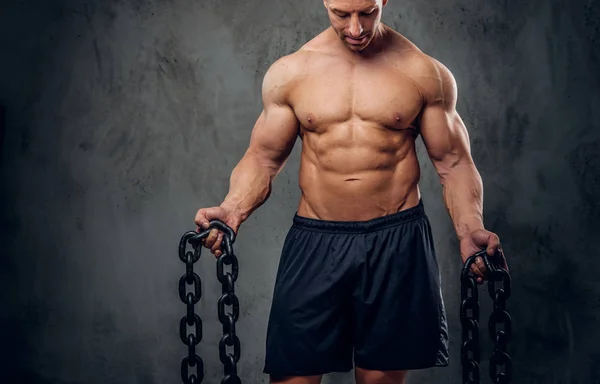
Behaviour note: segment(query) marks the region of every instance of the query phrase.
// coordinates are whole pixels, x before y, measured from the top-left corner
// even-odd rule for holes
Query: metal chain
[[[488,325],[489,335],[494,344],[494,350],[489,362],[489,374],[494,384],[507,384],[511,382],[512,378],[512,361],[507,352],[507,347],[512,335],[512,319],[506,309],[506,302],[511,293],[511,282],[509,273],[503,269],[495,268],[490,278],[488,291],[494,303],[493,311],[490,316]],[[499,288],[496,287],[496,282],[502,282],[503,287]],[[505,371],[499,373],[499,368],[503,366]],[[505,329],[497,329],[503,323]]]
[[[471,266],[475,260],[475,256],[480,256],[480,252],[471,257],[467,260],[461,274],[461,298],[460,317],[462,329],[461,359],[462,369],[462,384],[480,384],[480,372],[479,368],[480,358],[479,331],[479,305],[477,284],[474,276],[469,273]]]
[[[462,384],[480,384],[480,359],[481,355],[479,340],[479,310],[478,289],[475,276],[469,271],[477,256],[482,258],[489,272],[489,293],[494,301],[494,308],[488,321],[489,334],[494,344],[494,351],[489,361],[489,374],[494,384],[509,384],[512,379],[512,362],[507,352],[507,348],[512,332],[512,320],[506,309],[506,302],[510,295],[511,290],[509,273],[504,269],[490,263],[485,250],[477,253],[468,258],[463,267],[461,274],[461,298],[460,317],[462,329],[461,361],[462,369]],[[496,282],[503,282],[503,288],[496,288]],[[500,324],[504,324],[504,329],[497,329]],[[499,372],[500,366],[504,366],[504,372]]]
[[[195,348],[202,339],[202,320],[194,311],[194,306],[201,298],[201,279],[193,270],[193,266],[200,258],[202,246],[202,240],[206,238],[212,229],[218,229],[224,232],[222,249],[224,253],[217,259],[217,277],[222,286],[222,295],[218,302],[218,317],[223,326],[223,336],[219,344],[219,355],[224,368],[224,377],[221,384],[241,384],[241,380],[237,374],[237,364],[241,355],[241,344],[235,330],[235,324],[239,317],[239,300],[235,294],[234,284],[238,276],[238,261],[233,252],[233,244],[235,240],[235,232],[220,220],[211,221],[209,228],[199,233],[192,231],[187,232],[182,236],[179,246],[179,259],[186,264],[186,273],[179,279],[179,296],[182,302],[186,304],[187,312],[180,322],[180,339],[188,348],[188,355],[181,362],[181,377],[184,384],[199,384],[203,382],[204,376],[204,363],[200,356],[196,354]],[[192,245],[194,252],[185,252],[188,244]],[[194,332],[188,333],[187,326],[194,327]],[[190,368],[197,367],[196,374],[190,373]],[[225,271],[225,265],[230,266],[231,271]],[[226,306],[231,307],[232,311],[225,312]],[[233,348],[233,353],[226,350],[228,346]],[[192,286],[191,292],[187,292],[187,286]]]
[[[237,296],[235,295],[234,284],[238,276],[238,261],[233,252],[231,239],[225,235],[224,240],[224,253],[219,258],[217,262],[217,278],[222,284],[222,295],[218,302],[218,317],[223,326],[223,336],[219,343],[219,354],[221,362],[224,367],[224,374],[225,376],[221,382],[223,384],[241,384],[241,380],[237,374],[237,362],[239,361],[241,353],[241,345],[240,340],[236,334],[235,326],[236,322],[239,318],[239,301]],[[230,266],[231,271],[224,271],[224,265]],[[233,347],[233,352],[227,351],[227,347]],[[226,306],[230,307],[231,311],[225,311]]]
[[[201,248],[195,245],[193,241],[198,234],[195,232],[187,232],[181,239],[179,246],[179,259],[186,264],[186,273],[179,279],[179,296],[182,302],[186,305],[187,311],[186,315],[181,318],[180,325],[180,339],[188,348],[188,356],[183,359],[181,365],[181,375],[183,383],[188,384],[198,384],[203,382],[204,374],[204,363],[200,356],[196,354],[195,348],[202,339],[202,321],[199,315],[194,312],[194,305],[200,300],[202,295],[201,288],[201,281],[200,276],[193,271],[193,264],[199,260]],[[187,243],[192,243],[194,246],[194,252],[186,252]],[[195,333],[187,333],[187,326],[194,327]],[[193,292],[186,293],[188,284],[193,287]],[[190,374],[190,368],[196,367],[197,374]]]

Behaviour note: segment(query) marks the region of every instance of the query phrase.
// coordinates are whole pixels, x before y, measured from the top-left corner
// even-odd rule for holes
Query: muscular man
[[[484,229],[482,214],[482,181],[471,156],[467,130],[456,111],[457,87],[448,69],[380,21],[387,0],[323,0],[332,25],[295,52],[277,60],[265,74],[262,91],[264,108],[253,128],[249,148],[232,173],[229,192],[220,206],[200,209],[195,218],[196,225],[207,229],[209,220],[220,219],[236,230],[268,198],[274,177],[281,171],[298,137],[303,141],[299,179],[302,196],[283,246],[267,331],[265,373],[270,374],[271,382],[291,383],[319,383],[324,373],[355,370],[357,383],[405,383],[406,371],[448,365],[448,337],[444,305],[440,289],[440,278],[430,226],[419,191],[420,169],[415,149],[415,139],[420,135],[443,185],[443,197],[458,237],[463,261],[475,252],[486,248],[490,257],[500,250],[499,236]],[[214,229],[203,244],[219,257],[222,236]],[[486,271],[481,259],[472,267],[482,284]]]

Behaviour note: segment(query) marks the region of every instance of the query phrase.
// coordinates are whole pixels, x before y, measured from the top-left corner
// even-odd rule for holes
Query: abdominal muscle
[[[411,129],[396,130],[379,127],[367,126],[347,128],[342,126],[323,130],[319,133],[303,130],[303,144],[299,177],[299,182],[302,195],[297,212],[299,216],[324,220],[345,221],[363,221],[391,214],[416,206],[420,199],[418,184],[420,173],[419,165],[415,150],[415,131]]]

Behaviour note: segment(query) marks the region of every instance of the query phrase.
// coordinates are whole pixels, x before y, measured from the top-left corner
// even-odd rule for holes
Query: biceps
[[[265,108],[257,120],[252,132],[248,153],[256,158],[263,164],[277,172],[283,165],[289,156],[297,138],[299,123],[292,108],[288,106],[272,105]]]
[[[425,146],[432,161],[439,173],[445,173],[454,166],[464,163],[472,163],[470,150],[468,133],[463,121],[456,111],[448,111],[441,107],[429,107],[423,114],[421,120],[421,133]]]

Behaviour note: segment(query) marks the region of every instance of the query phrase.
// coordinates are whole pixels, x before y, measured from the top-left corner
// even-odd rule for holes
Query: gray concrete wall
[[[197,208],[220,203],[227,190],[229,174],[245,150],[253,123],[261,108],[259,89],[262,76],[273,60],[296,49],[328,25],[321,1],[265,0],[209,1],[33,1],[4,1],[0,15],[0,103],[7,110],[1,157],[1,335],[0,382],[48,384],[179,383],[179,364],[186,351],[178,336],[178,321],[185,312],[175,289],[185,266],[177,259],[176,247],[182,232],[191,229]],[[460,88],[458,107],[470,131],[473,153],[485,182],[485,223],[502,237],[514,280],[509,308],[516,324],[510,351],[515,364],[515,383],[600,383],[599,271],[600,145],[599,6],[595,1],[389,1],[383,19],[452,69]],[[237,328],[244,345],[239,370],[246,383],[266,383],[262,370],[266,323],[281,244],[297,203],[298,146],[275,184],[271,199],[243,226],[236,245],[241,271],[237,286],[243,312]],[[420,143],[423,170],[422,191],[433,226],[441,265],[451,334],[451,367],[412,374],[411,383],[460,383],[459,266],[458,246],[442,202],[438,181]],[[206,383],[220,382],[221,368],[216,351],[220,330],[215,310],[220,287],[214,275],[214,260],[207,252],[199,263],[205,296],[197,310],[204,316],[205,338],[199,349],[206,363]],[[325,380],[331,383],[348,383],[351,375],[332,375]],[[484,358],[490,355],[490,344],[485,341]],[[487,312],[482,313],[485,338]]]

